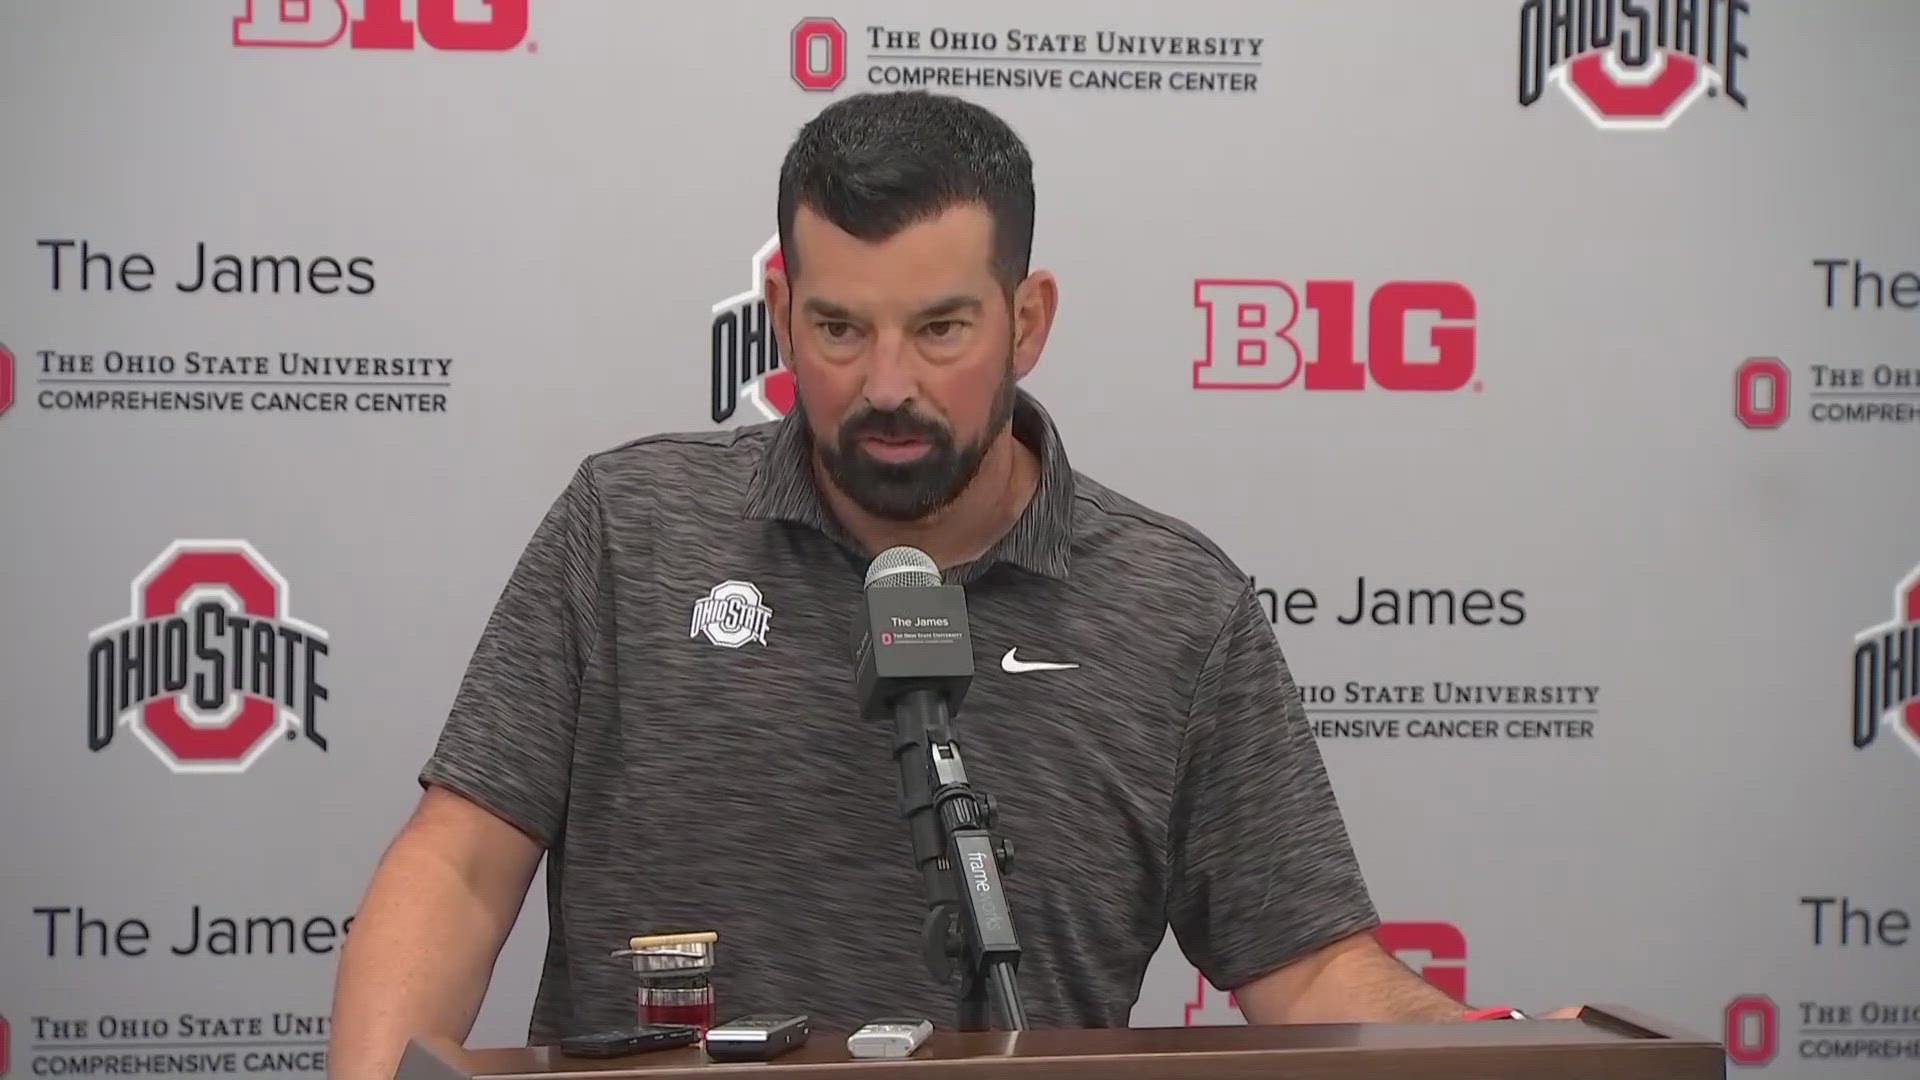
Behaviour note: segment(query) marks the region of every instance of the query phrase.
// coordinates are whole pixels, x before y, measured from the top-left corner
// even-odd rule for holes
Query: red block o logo
[[[1784,425],[1789,415],[1789,373],[1783,362],[1773,357],[1757,357],[1744,360],[1736,371],[1734,409],[1736,418],[1749,429],[1774,429]]]
[[[844,80],[846,69],[846,33],[837,20],[830,18],[811,18],[800,21],[793,29],[791,40],[790,68],[793,79],[804,89],[812,91],[827,91],[837,88]],[[816,42],[824,43],[824,62],[817,67],[814,62],[813,50]]]
[[[1768,1064],[1776,1056],[1778,1037],[1777,1006],[1765,995],[1744,995],[1734,999],[1726,1006],[1724,1042],[1728,1059],[1741,1066],[1759,1066]]]

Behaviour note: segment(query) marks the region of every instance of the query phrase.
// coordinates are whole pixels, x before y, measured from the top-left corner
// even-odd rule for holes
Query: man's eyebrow
[[[984,305],[979,298],[967,295],[954,295],[942,299],[922,309],[915,317],[920,320],[928,320],[969,311],[979,311]]]
[[[854,313],[844,306],[819,298],[809,298],[801,305],[808,314],[838,321],[854,321]]]
[[[930,320],[961,313],[977,311],[984,307],[983,301],[977,297],[963,294],[946,297],[925,306],[913,316],[918,321]],[[857,321],[857,317],[851,309],[829,300],[813,297],[804,301],[802,307],[807,314],[837,321]]]

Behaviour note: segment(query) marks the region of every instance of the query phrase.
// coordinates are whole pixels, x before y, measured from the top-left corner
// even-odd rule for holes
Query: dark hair
[[[828,106],[802,128],[783,160],[778,186],[778,229],[787,273],[797,275],[801,257],[794,244],[793,227],[797,207],[805,205],[853,236],[875,242],[962,204],[983,203],[993,220],[993,270],[1009,291],[1028,273],[1034,218],[1034,200],[1030,155],[1020,139],[1005,122],[985,108],[956,97],[919,91],[859,93]]]

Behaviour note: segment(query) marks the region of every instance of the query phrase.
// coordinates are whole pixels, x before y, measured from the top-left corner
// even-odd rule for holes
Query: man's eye
[[[834,339],[841,339],[852,334],[853,329],[850,323],[826,321],[819,324],[820,328],[825,335]]]
[[[937,338],[951,336],[957,333],[963,324],[957,320],[937,320],[927,324],[925,329],[932,336]]]

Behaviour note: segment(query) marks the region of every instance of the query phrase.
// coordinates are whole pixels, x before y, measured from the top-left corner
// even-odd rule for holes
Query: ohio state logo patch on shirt
[[[693,605],[689,637],[705,636],[711,644],[738,649],[751,641],[764,645],[773,610],[764,603],[760,590],[749,581],[729,580],[712,587],[707,595]]]

